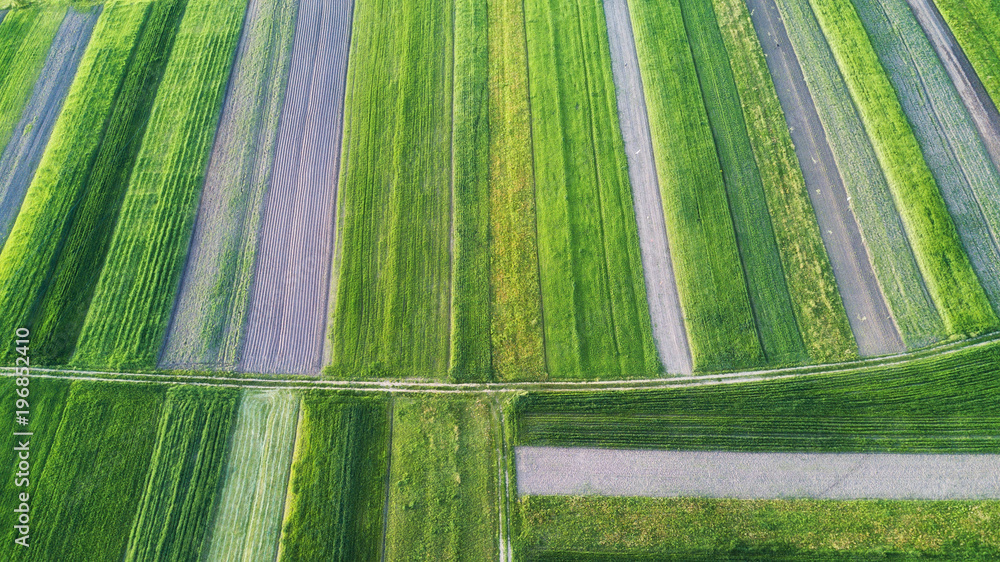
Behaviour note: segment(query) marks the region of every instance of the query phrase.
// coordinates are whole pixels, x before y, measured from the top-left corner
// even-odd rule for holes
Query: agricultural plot
[[[276,559],[299,411],[299,398],[290,391],[243,391],[221,479],[218,503],[206,544],[204,559],[215,561]]]
[[[186,266],[160,362],[162,368],[218,368],[235,370],[244,333],[256,258],[264,197],[270,181],[296,19],[296,4],[265,0],[251,0],[249,5],[206,175]]]
[[[155,366],[166,332],[187,253],[198,199],[221,105],[246,6],[245,0],[220,4],[203,0],[188,1],[149,118],[149,123],[122,203],[120,217],[80,335],[80,344],[71,362],[76,365],[147,368]]]
[[[334,206],[337,193],[345,78],[351,37],[353,1],[301,0],[299,8],[286,93],[258,243],[256,269],[247,319],[246,335],[239,366],[242,371],[318,374],[322,367],[328,304],[331,249],[333,244]]]
[[[380,399],[339,397],[331,394],[316,393],[303,396],[282,532],[278,560],[384,560],[383,550],[388,451],[391,434],[386,400]]]
[[[1000,177],[978,136],[973,121],[948,75],[905,0],[859,0],[855,4],[858,15],[864,25],[876,54],[893,86],[955,225],[956,231],[983,288],[994,309],[1000,311],[1000,247],[996,244],[1000,229]]]
[[[929,0],[926,4],[914,1],[913,5],[925,4],[923,11],[939,11],[950,30],[949,35],[953,34],[972,67],[970,74],[977,75],[994,106],[1000,105],[1000,27],[997,17],[997,6],[994,0],[972,0],[968,1],[946,0]]]
[[[17,215],[60,111],[100,12],[100,7],[82,13],[70,8],[56,34],[29,99],[6,147],[0,155],[0,248],[4,244]]]
[[[539,266],[548,374],[562,378],[587,378],[652,375],[662,370],[653,340],[627,166],[618,120],[605,19],[601,4],[592,0],[538,0],[525,3],[533,152],[535,169]]]
[[[22,326],[30,327],[37,352],[36,359],[51,365],[65,363],[72,355],[111,241],[121,203],[166,60],[156,54],[171,47],[184,5],[183,1],[165,1],[110,5],[102,14],[67,99],[4,250],[0,254],[0,303],[13,313],[5,316],[1,326],[10,331]]]
[[[135,518],[132,523],[125,560],[198,560],[206,550],[206,535],[209,528],[234,417],[238,408],[239,394],[236,390],[176,386],[167,391],[143,492]]]

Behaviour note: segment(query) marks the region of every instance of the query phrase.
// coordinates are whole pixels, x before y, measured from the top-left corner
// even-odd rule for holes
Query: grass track
[[[189,0],[151,112],[149,122],[123,202],[118,223],[82,329],[79,345],[71,363],[78,365],[122,367],[151,367],[156,364],[180,281],[210,149],[246,7],[246,0],[222,3],[205,0]]]

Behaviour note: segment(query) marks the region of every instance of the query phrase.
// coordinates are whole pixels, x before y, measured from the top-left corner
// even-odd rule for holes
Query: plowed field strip
[[[318,374],[322,366],[334,228],[334,209],[337,192],[346,72],[354,2],[350,0],[303,0],[300,4],[288,82],[278,135],[274,165],[259,234],[258,257],[248,316],[245,341],[239,365],[240,370],[250,372]]]
[[[653,334],[661,362],[668,373],[688,374],[692,373],[692,361],[666,231],[646,106],[627,0],[608,0],[604,3],[619,118],[628,164],[628,169],[632,192]]]

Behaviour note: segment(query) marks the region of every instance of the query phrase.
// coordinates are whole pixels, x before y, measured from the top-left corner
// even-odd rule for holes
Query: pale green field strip
[[[334,255],[334,292],[330,374],[340,377],[367,375],[401,375],[441,377],[449,368],[451,279],[450,250],[451,223],[453,56],[452,0],[431,0],[410,5],[384,0],[361,0],[356,3],[346,92],[342,160],[337,207],[337,227]]]
[[[790,364],[807,362],[809,357],[801,336],[785,277],[760,174],[743,114],[743,104],[740,99],[724,42],[716,19],[711,0],[681,0],[680,5],[708,117],[721,167],[741,261],[757,331],[766,363],[772,364]]]
[[[14,551],[13,559],[37,560],[35,553],[42,552],[48,560],[80,561],[92,560],[95,553],[102,553],[109,558],[120,559],[124,557],[132,523],[137,512],[146,482],[164,398],[164,388],[158,385],[139,386],[78,381],[72,384],[44,469],[33,490],[31,547]]]
[[[452,380],[491,381],[490,255],[489,118],[488,112],[489,82],[488,3],[484,0],[454,0],[454,56],[452,158],[452,279],[450,373]]]
[[[249,6],[202,192],[187,263],[160,363],[160,368],[237,368],[239,347],[244,338],[264,197],[269,184],[295,26],[297,3],[272,0],[250,0]]]
[[[182,274],[201,187],[246,6],[246,0],[218,3],[205,0],[188,1],[152,110],[139,154],[122,204],[120,217],[81,333],[78,349],[72,360],[75,365],[127,367],[151,366],[156,364]]]
[[[856,11],[848,0],[810,0],[814,12],[827,38],[883,170],[925,284],[941,317],[948,335],[974,335],[994,329],[1000,322],[993,310],[961,244],[954,225],[897,96],[880,63]]]
[[[496,560],[498,556],[497,530],[499,526],[496,498],[496,442],[490,423],[493,418],[489,399],[482,397],[449,398],[415,397],[395,398],[393,422],[388,518],[385,557],[386,561]]]
[[[982,286],[994,309],[1000,311],[1000,248],[997,241],[1000,234],[1000,175],[994,167],[956,88],[905,0],[855,0],[855,7],[883,67],[894,88],[954,222],[958,235]]]
[[[745,3],[740,0],[714,0],[714,8],[733,72],[754,157],[763,187],[783,270],[802,339],[811,359],[817,362],[841,361],[857,357],[858,349],[841,298],[828,254],[824,245],[778,96]]]
[[[951,31],[954,35],[982,83],[995,105],[1000,105],[1000,22],[1000,6],[996,0],[933,0]]]
[[[662,371],[653,341],[626,158],[618,120],[605,18],[601,4],[592,0],[529,0],[525,6],[531,105],[541,289],[548,374],[558,378],[588,378],[654,375]]]
[[[545,371],[541,302],[538,268],[534,170],[531,129],[526,40],[522,0],[488,1],[489,89],[489,176],[490,310],[493,378],[500,381],[538,379]]]
[[[764,358],[757,335],[743,274],[720,168],[678,0],[660,3],[639,2],[629,5],[645,94],[666,226],[695,371],[749,368],[761,365]]]
[[[205,560],[222,562],[240,560],[276,560],[299,413],[299,397],[290,391],[276,390],[272,391],[243,391],[223,471],[218,502],[208,541]]]
[[[171,47],[184,6],[183,2],[166,1],[111,5],[102,13],[59,118],[4,251],[0,253],[0,303],[16,313],[5,316],[0,325],[11,331],[22,325],[31,327],[37,359],[49,365],[65,363],[73,352],[114,231],[121,203],[166,60],[157,54]]]
[[[923,347],[945,338],[947,331],[926,288],[882,170],[837,64],[807,0],[781,0],[777,3],[798,59],[803,62],[802,70],[846,190],[852,210],[856,217],[877,279],[904,344],[910,349]]]

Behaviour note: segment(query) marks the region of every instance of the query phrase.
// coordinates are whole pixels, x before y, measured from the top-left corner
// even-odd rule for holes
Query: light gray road
[[[604,6],[609,38],[619,120],[628,160],[628,170],[633,196],[647,296],[654,337],[662,364],[668,373],[687,374],[692,373],[692,361],[674,275],[662,208],[643,88],[631,24],[627,0],[605,0]]]
[[[848,203],[848,198],[826,135],[774,0],[747,0],[752,20],[764,52],[791,135],[837,283],[860,354],[864,357],[898,353],[905,349],[877,281],[856,219]]]
[[[90,37],[101,11],[99,7],[83,12],[69,9],[58,30],[30,97],[6,147],[0,157],[0,248],[6,241],[43,153]]]
[[[1000,455],[764,453],[698,452],[537,447],[517,447],[515,452],[519,495],[589,495],[667,497],[706,497],[752,499],[797,498],[842,499],[1000,499]]]

